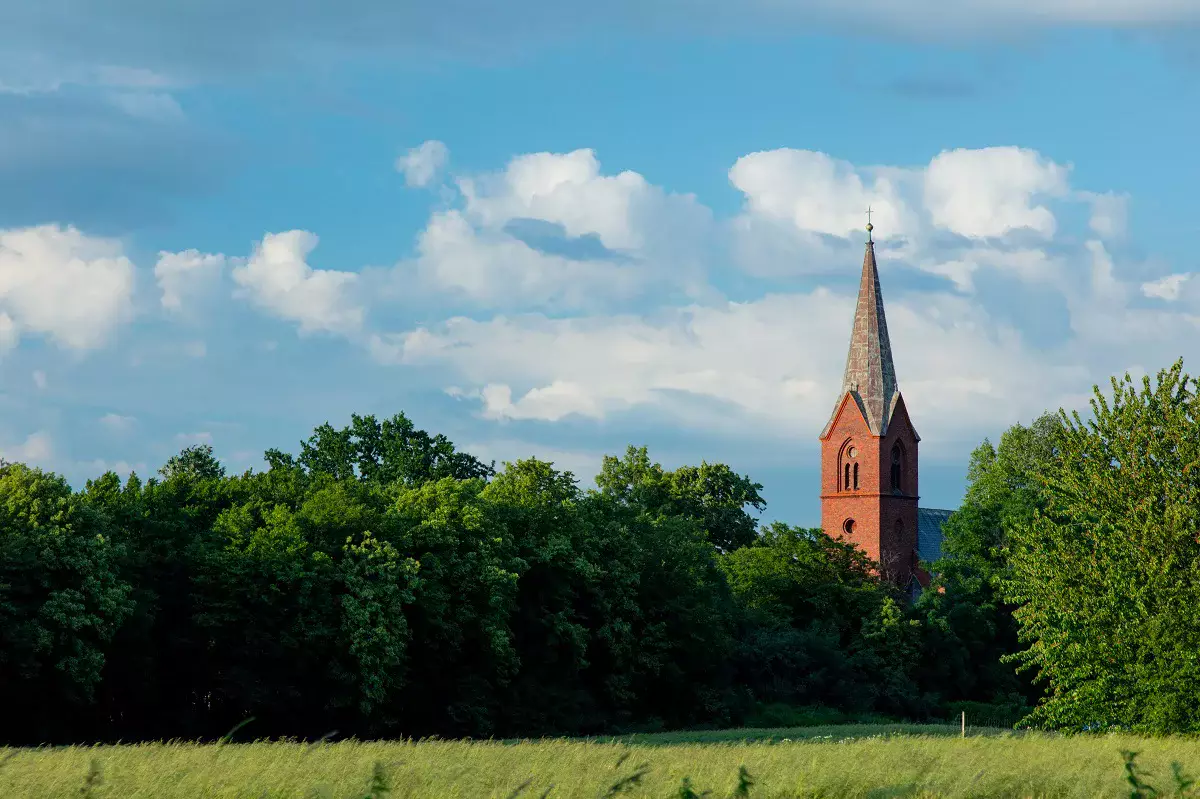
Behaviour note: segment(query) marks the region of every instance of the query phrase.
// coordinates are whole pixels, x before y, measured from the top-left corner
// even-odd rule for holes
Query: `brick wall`
[[[855,401],[847,393],[821,446],[821,475],[822,529],[834,538],[845,537],[852,541],[882,568],[882,573],[904,585],[912,575],[913,553],[917,546],[918,468],[917,450],[918,442],[902,400],[897,405],[886,435],[881,438],[871,433]],[[904,452],[901,480],[902,494],[898,495],[891,490],[892,449],[898,441]],[[854,532],[848,536],[843,533],[846,519],[854,520]],[[851,483],[848,488],[844,485],[846,464],[851,465]],[[853,467],[858,464],[858,488],[853,485]],[[856,449],[854,458],[849,455],[849,447]]]

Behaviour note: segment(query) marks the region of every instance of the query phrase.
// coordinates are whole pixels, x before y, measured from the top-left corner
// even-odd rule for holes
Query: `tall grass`
[[[894,797],[1110,797],[1192,796],[1194,788],[1185,775],[1200,770],[1200,741],[1181,738],[1144,739],[1126,735],[1054,736],[1000,732],[963,738],[945,734],[943,729],[902,731],[852,727],[771,731],[739,730],[703,734],[700,741],[648,736],[646,740],[426,741],[213,744],[173,743],[0,750],[0,798],[43,799],[87,796],[92,799],[303,798],[348,799],[418,797],[490,797],[520,799],[617,796],[628,797],[860,797],[870,799]]]

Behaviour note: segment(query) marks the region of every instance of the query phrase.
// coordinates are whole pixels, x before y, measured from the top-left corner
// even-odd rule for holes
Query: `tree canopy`
[[[799,712],[938,717],[971,703],[972,714],[1023,714],[1042,726],[1078,729],[1117,726],[1146,731],[1196,731],[1200,726],[1200,525],[1200,433],[1196,384],[1177,364],[1152,381],[1113,380],[1111,397],[1096,389],[1089,420],[1063,412],[1016,425],[972,452],[963,503],[944,526],[943,557],[929,566],[935,581],[914,603],[880,578],[862,552],[818,530],[759,520],[766,508],[761,485],[719,462],[665,469],[642,447],[605,459],[592,489],[547,462],[529,458],[495,468],[398,414],[384,421],[356,414],[343,429],[321,424],[294,455],[269,449],[266,470],[229,475],[210,446],[185,448],[149,479],[105,473],[75,492],[59,476],[18,464],[0,464],[0,702],[0,738],[11,743],[218,737],[249,718],[253,736],[387,735],[516,736],[611,733],[692,726],[785,723]]]
[[[1081,729],[1117,726],[1145,732],[1200,731],[1200,539],[1200,403],[1195,384],[1178,363],[1137,385],[1129,375],[1111,381],[1111,397],[1094,388],[1090,419],[1062,412],[1050,441],[1052,456],[1034,462],[1032,470],[1043,492],[1043,505],[1014,522],[1007,541],[1008,568],[1003,584],[1005,599],[1017,606],[1015,616],[1025,648],[1015,658],[1046,685],[1047,697],[1034,713],[1034,720],[1047,726]]]

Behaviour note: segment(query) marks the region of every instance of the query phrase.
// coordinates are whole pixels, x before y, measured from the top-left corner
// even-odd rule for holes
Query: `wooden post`
[[[961,722],[961,729],[962,737],[965,738],[966,736],[965,709],[962,713]]]

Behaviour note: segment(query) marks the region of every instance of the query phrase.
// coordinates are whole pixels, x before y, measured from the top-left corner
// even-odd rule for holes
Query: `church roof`
[[[822,434],[822,438],[828,434],[843,398],[848,392],[854,398],[872,434],[880,436],[885,434],[899,395],[893,362],[873,244],[869,234],[866,246],[854,320],[844,374],[842,389],[833,413]]]
[[[941,558],[941,546],[943,538],[942,526],[953,512],[952,510],[924,508],[918,508],[917,512],[918,542],[918,555],[922,561],[931,564]]]

